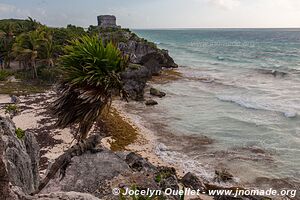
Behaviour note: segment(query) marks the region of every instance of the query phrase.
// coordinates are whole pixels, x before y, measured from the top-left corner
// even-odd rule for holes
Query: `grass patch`
[[[0,81],[6,81],[7,78],[12,75],[12,73],[6,70],[0,70]]]
[[[126,147],[136,141],[138,133],[136,129],[130,124],[123,119],[117,111],[116,109],[112,108],[111,107],[109,114],[106,114],[103,116],[103,120],[113,140],[110,144],[111,146],[111,150],[114,151],[119,151],[126,150]]]
[[[41,85],[42,84],[37,84],[26,82],[0,82],[0,94],[17,95],[25,95],[29,94],[42,93],[49,89],[49,86]]]

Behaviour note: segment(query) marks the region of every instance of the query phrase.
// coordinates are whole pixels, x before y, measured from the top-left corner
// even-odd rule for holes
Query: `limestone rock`
[[[148,80],[154,75],[159,75],[163,68],[174,68],[178,66],[170,56],[167,50],[163,50],[158,48],[155,44],[144,39],[139,37],[128,29],[123,29],[119,29],[105,30],[99,30],[99,36],[104,43],[111,41],[115,41],[119,50],[125,55],[128,56],[130,64],[137,64],[138,67],[133,68],[129,67],[122,75],[122,80],[124,84],[124,88],[127,93],[131,99],[136,100],[143,100],[144,93],[144,89]],[[113,19],[107,21],[107,24],[114,24]]]
[[[39,183],[38,165],[39,159],[39,147],[35,138],[31,133],[26,132],[24,138],[20,139],[16,137],[15,130],[15,126],[11,120],[6,118],[0,117],[0,161],[1,165],[0,166],[0,182],[3,187],[1,187],[4,191],[0,191],[2,194],[5,190],[9,193],[3,193],[6,194],[10,194],[7,190],[10,188],[9,185],[15,186],[20,188],[20,190],[26,194],[33,192],[37,187]]]
[[[206,187],[200,179],[194,174],[189,172],[189,173],[186,174],[181,180],[181,181],[186,187],[196,190],[200,189],[201,191],[205,191],[206,189]]]
[[[157,171],[157,168],[146,160],[140,156],[132,152],[127,155],[125,160],[128,165],[135,171],[137,171],[141,172],[141,171],[145,172],[152,171],[152,172]]]
[[[56,199],[63,200],[79,200],[77,199],[84,200],[100,200],[100,199],[90,194],[83,193],[71,192],[55,192],[57,193],[43,194],[37,195],[32,199],[47,200],[58,200]]]
[[[99,198],[103,197],[102,191],[100,189],[103,184],[107,181],[122,173],[130,172],[128,165],[115,154],[109,150],[105,150],[100,152],[94,153],[86,153],[82,155],[77,157],[73,157],[70,165],[66,168],[65,172],[65,176],[61,179],[58,173],[48,184],[41,192],[46,194],[47,193],[64,192],[68,192],[72,191],[91,194]]]
[[[149,80],[151,76],[151,74],[147,68],[143,66],[139,67],[141,68],[135,69],[128,69],[121,75],[122,79],[124,85],[123,88],[128,94],[131,99],[138,100],[143,100],[144,89],[146,85],[147,80]]]

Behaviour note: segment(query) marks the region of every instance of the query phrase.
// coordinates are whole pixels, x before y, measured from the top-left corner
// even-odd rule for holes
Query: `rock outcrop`
[[[87,153],[77,157],[72,158],[72,161],[65,171],[63,178],[60,177],[60,173],[57,173],[56,177],[50,181],[46,187],[42,191],[42,193],[53,193],[61,191],[68,192],[74,191],[84,193],[89,193],[100,198],[104,197],[102,188],[106,181],[111,179],[117,176],[122,173],[130,172],[130,169],[126,163],[120,159],[117,155],[112,152],[107,150],[103,150],[103,151],[95,153]]]
[[[40,180],[38,168],[39,156],[39,146],[33,134],[26,132],[23,138],[18,138],[15,132],[16,128],[12,121],[7,118],[0,117],[0,199],[7,200],[55,200],[59,199],[64,200],[75,200],[79,199],[88,200],[100,200],[91,194],[74,192],[64,192],[58,191],[54,193],[42,194],[38,194],[34,196],[29,195],[36,190],[39,184]]]
[[[128,29],[115,28],[111,29],[99,29],[99,35],[104,42],[112,41],[117,44],[121,52],[129,58],[129,62],[134,65],[139,67],[129,67],[123,75],[123,79],[125,91],[128,93],[130,98],[136,100],[143,100],[144,89],[146,85],[146,83],[151,77],[159,74],[163,68],[174,68],[179,67],[170,56],[167,50],[163,50],[158,48],[155,44],[144,39],[139,37]]]
[[[34,136],[30,133],[26,132],[24,138],[18,138],[15,132],[16,128],[10,119],[0,117],[0,175],[1,173],[0,179],[1,189],[0,194],[7,195],[5,198],[10,199],[14,199],[15,198],[12,190],[11,189],[13,186],[15,191],[20,191],[24,193],[28,194],[34,191],[37,187],[39,183],[38,163],[39,161],[39,147],[37,142]]]
[[[122,74],[122,80],[124,85],[124,89],[128,94],[131,99],[138,100],[143,100],[144,94],[144,89],[146,86],[147,81],[151,78],[151,74],[149,70],[144,66],[142,66],[138,65],[138,68],[129,68],[123,73]]]

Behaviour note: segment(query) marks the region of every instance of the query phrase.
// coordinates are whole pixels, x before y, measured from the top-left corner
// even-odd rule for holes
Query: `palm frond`
[[[57,125],[64,128],[72,124],[79,124],[79,133],[81,138],[85,138],[92,125],[100,116],[103,110],[110,102],[113,94],[117,91],[119,95],[122,88],[120,73],[125,69],[126,61],[119,50],[110,43],[108,45],[104,46],[102,42],[98,37],[82,36],[81,38],[70,41],[70,45],[66,46],[64,50],[66,54],[60,58],[60,66],[63,73],[63,80],[60,86],[60,96],[54,103],[52,107],[53,112],[58,118]]]

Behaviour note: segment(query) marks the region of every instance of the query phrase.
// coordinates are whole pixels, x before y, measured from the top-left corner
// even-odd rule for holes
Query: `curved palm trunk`
[[[33,77],[34,78],[38,78],[37,69],[36,65],[36,61],[34,60],[32,60],[32,64],[34,72]]]
[[[86,139],[88,135],[88,134],[91,129],[93,125],[93,123],[91,122],[83,122],[79,124],[79,128],[77,136],[77,141],[82,141]]]
[[[38,187],[38,189],[32,194],[38,194],[49,182],[56,174],[60,169],[66,169],[69,164],[71,161],[72,157],[77,156],[79,156],[90,150],[90,151],[95,149],[97,145],[101,142],[102,136],[100,135],[92,135],[86,140],[82,142],[80,142],[73,146],[56,159],[49,169],[47,174],[45,178],[41,181]],[[60,174],[63,175],[63,173]]]

